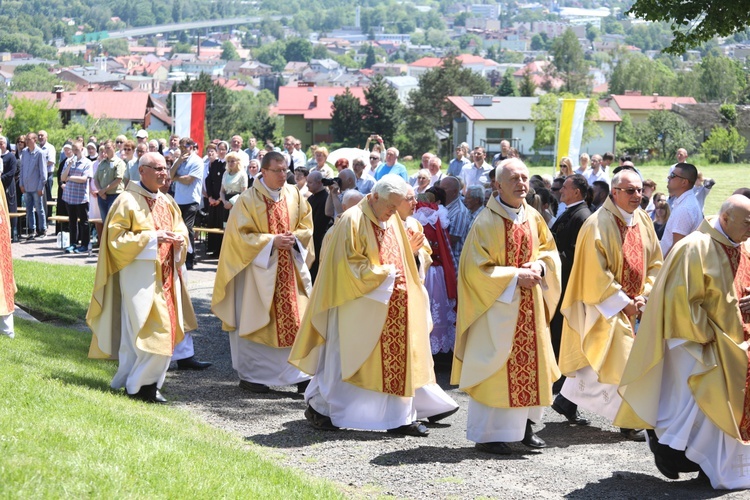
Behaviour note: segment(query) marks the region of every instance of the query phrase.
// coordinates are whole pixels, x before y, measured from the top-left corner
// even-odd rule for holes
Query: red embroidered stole
[[[735,290],[738,300],[747,295],[745,289],[750,286],[750,256],[744,247],[733,247],[722,244],[729,260],[734,280],[734,284]],[[743,410],[743,416],[739,425],[740,435],[744,442],[750,441],[750,364],[746,373],[745,388],[745,394]],[[738,311],[742,321],[745,341],[750,340],[750,314],[743,314],[739,309],[739,301],[738,304]]]
[[[15,289],[12,263],[11,240],[11,230],[9,224],[6,223],[6,218],[5,207],[0,204],[0,275],[2,275],[2,284],[4,291],[4,296],[6,301],[5,305],[8,311],[14,311],[14,301]],[[1,185],[0,189],[4,189]]]
[[[173,247],[173,243],[158,243],[158,259],[161,266],[162,276],[162,285],[170,322],[170,328],[173,348],[175,339],[177,326],[177,319],[176,306],[174,290],[174,267],[175,263]],[[173,231],[173,218],[169,205],[164,196],[160,196],[155,199],[149,197],[145,197],[153,218],[155,230]]]
[[[384,229],[373,223],[372,224],[378,245],[380,261],[381,265],[390,263],[396,267],[396,277],[393,291],[388,304],[387,318],[380,337],[381,341],[383,392],[389,394],[404,395],[406,380],[407,358],[408,299],[405,275],[405,270],[400,248],[392,225]]]
[[[533,294],[531,289],[520,287],[520,301],[517,321],[510,354],[506,363],[510,407],[523,407],[538,406],[540,402],[538,371],[538,356],[536,332],[536,323]],[[505,265],[509,266],[520,267],[531,260],[533,243],[530,226],[528,221],[516,225],[511,220],[503,218],[505,226]]]
[[[639,225],[627,226],[620,218],[616,217],[615,218],[621,238],[623,255],[623,267],[620,282],[623,291],[631,300],[640,294],[643,285],[645,273],[644,262],[643,247]]]
[[[283,249],[275,249],[278,253],[278,261],[275,291],[273,301],[275,313],[277,341],[280,348],[292,347],[300,324],[297,298],[297,287],[294,262],[291,250]],[[282,234],[290,232],[290,224],[286,200],[282,196],[277,202],[270,198],[264,197],[266,204],[269,230],[271,234]]]

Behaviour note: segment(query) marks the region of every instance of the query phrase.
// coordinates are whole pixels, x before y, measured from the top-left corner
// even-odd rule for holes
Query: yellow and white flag
[[[561,99],[561,110],[557,134],[556,163],[556,171],[559,170],[559,160],[564,157],[569,157],[573,163],[574,167],[578,167],[578,160],[580,151],[586,111],[589,101],[588,99]]]

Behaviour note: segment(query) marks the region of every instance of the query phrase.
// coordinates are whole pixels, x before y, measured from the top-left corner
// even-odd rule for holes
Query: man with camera
[[[329,192],[325,207],[325,214],[335,220],[344,210],[342,204],[344,192],[351,189],[356,189],[356,175],[352,170],[347,168],[340,171],[339,176],[334,178],[323,178],[322,181],[323,186],[327,187]]]

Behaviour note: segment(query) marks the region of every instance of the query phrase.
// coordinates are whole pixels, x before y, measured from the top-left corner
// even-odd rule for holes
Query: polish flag
[[[197,154],[202,155],[204,143],[205,129],[206,92],[173,93],[174,133],[181,137],[189,137],[197,143]]]

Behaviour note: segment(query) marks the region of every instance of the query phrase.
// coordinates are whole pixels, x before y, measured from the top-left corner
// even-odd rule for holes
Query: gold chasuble
[[[14,278],[12,262],[11,241],[11,232],[10,221],[7,202],[4,189],[0,185],[0,316],[6,316],[14,312],[15,307],[14,300],[16,289]]]
[[[750,443],[750,374],[746,341],[750,340],[750,316],[741,314],[738,299],[748,294],[744,291],[750,284],[750,247],[747,242],[737,248],[720,232],[714,228],[713,219],[703,222],[698,230],[677,243],[670,252],[651,293],[619,390],[624,401],[615,420],[615,425],[633,428],[655,428],[660,400],[670,395],[661,393],[666,340],[683,339],[690,342],[686,347],[699,362],[686,381],[701,411],[724,433],[742,442]]]
[[[492,198],[473,224],[465,241],[459,266],[458,293],[458,312],[453,366],[451,381],[477,401],[487,406],[498,408],[514,408],[550,405],[552,401],[551,384],[560,377],[550,339],[549,323],[560,296],[560,262],[554,239],[541,215],[524,202],[521,219],[514,221],[496,198]],[[529,289],[518,286],[507,300],[501,300],[522,264],[541,261],[545,267],[544,285]]]
[[[622,310],[607,319],[597,307],[621,291],[631,300],[637,296],[648,297],[657,274],[662,265],[662,253],[651,220],[645,211],[638,209],[633,214],[633,226],[627,225],[620,211],[611,199],[607,199],[602,207],[584,222],[576,241],[576,254],[561,310],[564,319],[559,361],[561,373],[569,377],[574,376],[577,370],[590,366],[597,373],[599,383],[619,385],[621,376],[629,356],[635,334],[633,328],[635,318],[628,318]]]
[[[317,370],[321,346],[326,342],[328,329],[338,324],[339,346],[327,347],[340,349],[342,377],[344,381],[368,390],[404,397],[413,397],[416,389],[434,381],[429,342],[429,300],[420,279],[404,227],[398,215],[391,216],[384,229],[378,222],[369,205],[367,196],[356,206],[344,212],[334,226],[322,260],[310,300],[289,358],[290,363],[308,374],[314,374]],[[375,297],[393,269],[396,277],[392,293]]]
[[[128,276],[127,281],[141,280],[137,296],[132,296],[134,316],[130,318],[137,333],[136,344],[139,349],[150,353],[171,356],[175,345],[183,339],[185,331],[197,329],[197,321],[188,293],[178,269],[184,261],[187,251],[187,229],[181,217],[180,209],[171,197],[158,193],[150,193],[137,182],[131,182],[113,204],[104,225],[92,299],[86,318],[93,335],[88,357],[117,359],[121,335],[122,293],[120,272],[136,262],[139,255],[147,246],[158,229],[172,231],[184,237],[180,255],[175,257],[172,243],[158,244],[152,275]]]
[[[276,348],[289,348],[293,344],[299,328],[300,318],[306,308],[311,284],[305,264],[309,265],[314,259],[312,236],[312,212],[309,204],[299,193],[297,187],[286,184],[279,190],[277,202],[262,182],[256,181],[252,187],[243,192],[230,212],[224,235],[212,300],[212,310],[221,321],[223,331],[235,331],[246,340]],[[276,234],[293,233],[302,247],[296,250],[306,261],[295,258],[295,250],[274,249],[268,254],[268,247]],[[258,261],[263,260],[266,254],[268,262],[260,265]],[[243,304],[237,304],[240,296]]]

